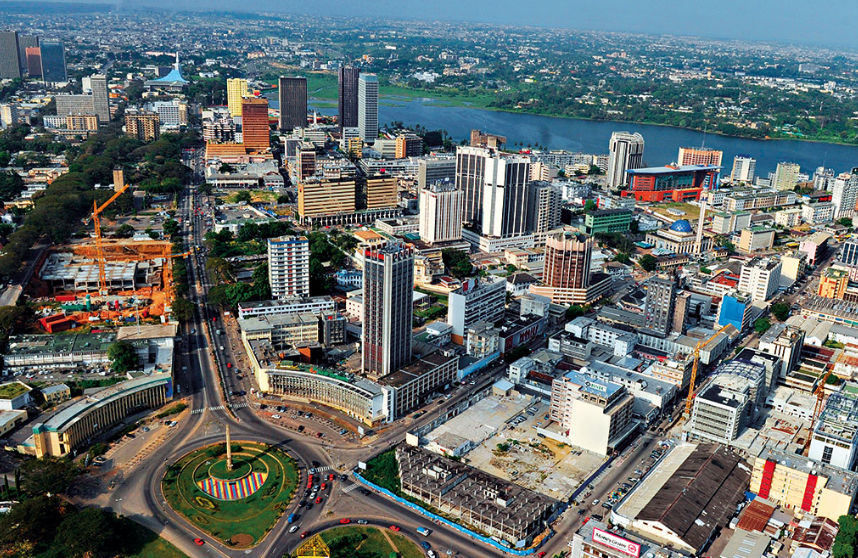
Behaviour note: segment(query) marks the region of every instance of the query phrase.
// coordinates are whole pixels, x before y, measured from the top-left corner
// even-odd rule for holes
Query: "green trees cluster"
[[[124,341],[117,341],[109,346],[107,352],[107,356],[110,361],[110,367],[115,373],[122,374],[138,368],[140,364],[140,360],[137,352],[134,346]]]
[[[641,268],[648,272],[651,272],[655,270],[658,262],[656,258],[650,254],[646,254],[638,260],[638,264],[642,267]]]
[[[217,284],[208,291],[208,299],[210,303],[235,310],[240,303],[253,300],[266,300],[271,298],[271,291],[268,276],[268,264],[265,262],[258,265],[254,270],[252,277],[252,283],[234,282],[222,282]]]
[[[442,258],[447,271],[456,277],[460,279],[474,275],[474,268],[467,253],[452,248],[442,250]]]
[[[777,319],[782,322],[786,320],[790,314],[790,307],[788,303],[782,302],[777,302],[772,305],[770,309],[773,316]]]
[[[833,558],[854,558],[858,552],[858,518],[848,515],[842,515],[838,521],[840,527],[832,548],[832,554]]]

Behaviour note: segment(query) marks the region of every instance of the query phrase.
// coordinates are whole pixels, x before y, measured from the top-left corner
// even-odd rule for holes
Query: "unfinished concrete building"
[[[41,269],[39,277],[47,286],[51,293],[70,292],[97,292],[99,288],[99,269],[95,260],[65,252],[49,254]],[[138,288],[161,285],[164,260],[160,258],[146,261],[110,261],[105,264],[107,287],[112,291],[129,291]]]

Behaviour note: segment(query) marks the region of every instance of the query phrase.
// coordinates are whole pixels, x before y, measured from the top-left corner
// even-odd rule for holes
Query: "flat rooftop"
[[[18,356],[23,355],[58,354],[90,352],[106,352],[108,347],[116,340],[116,333],[90,333],[88,334],[52,334],[17,335],[10,338],[6,354]]]
[[[771,460],[790,468],[809,474],[814,474],[828,478],[825,488],[851,497],[858,488],[858,473],[831,466],[817,461],[811,460],[801,455],[770,448],[764,448],[757,456],[762,459]]]

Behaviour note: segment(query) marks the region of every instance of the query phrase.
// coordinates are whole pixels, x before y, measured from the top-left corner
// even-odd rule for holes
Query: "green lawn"
[[[221,462],[226,456],[212,457],[212,446],[197,450],[185,456],[169,469],[162,482],[165,497],[171,506],[193,524],[229,545],[237,547],[246,547],[258,543],[274,525],[286,509],[294,494],[298,479],[298,472],[294,460],[277,448],[250,442],[234,442],[233,446],[240,444],[241,450],[234,455],[234,461],[247,471],[249,466],[255,471],[268,471],[268,476],[263,487],[246,499],[233,501],[218,500],[210,497],[197,487],[196,482],[207,477],[209,469],[213,467],[216,472],[222,472]]]
[[[380,529],[371,527],[348,526],[350,527],[340,527],[325,531],[321,535],[322,539],[329,545],[331,552],[331,558],[351,558],[358,555],[362,558],[387,558],[394,550]],[[424,558],[423,550],[408,539],[390,530],[387,534],[396,546],[400,558]]]
[[[187,558],[187,555],[178,550],[175,546],[148,529],[140,525],[129,520],[129,529],[125,532],[125,536],[132,538],[139,543],[139,550],[132,554],[128,554],[126,558]],[[137,549],[137,543],[133,546]]]
[[[12,399],[25,393],[30,390],[24,385],[16,381],[1,385],[0,386],[0,399]]]

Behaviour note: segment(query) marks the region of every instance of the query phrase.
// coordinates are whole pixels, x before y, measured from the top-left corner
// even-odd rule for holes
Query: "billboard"
[[[598,528],[594,528],[592,537],[594,542],[619,551],[635,558],[639,558],[641,549],[639,544]]]

